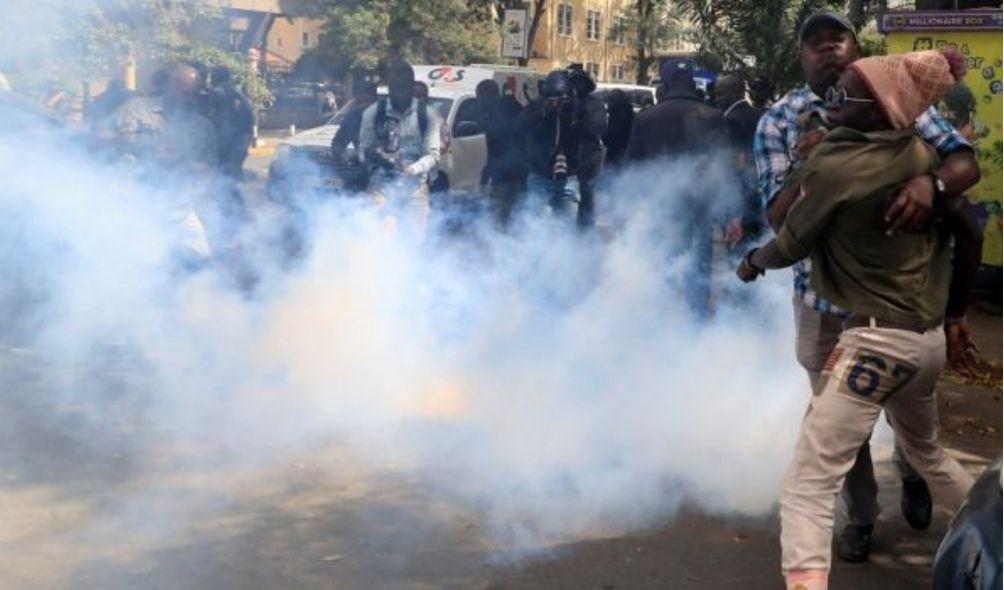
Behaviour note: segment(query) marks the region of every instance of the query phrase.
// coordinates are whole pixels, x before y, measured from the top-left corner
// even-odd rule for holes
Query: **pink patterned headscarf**
[[[869,57],[855,61],[850,66],[862,79],[880,105],[893,127],[899,129],[909,126],[919,116],[943,97],[965,74],[966,69],[965,58],[953,47],[942,52],[933,50],[894,55]]]

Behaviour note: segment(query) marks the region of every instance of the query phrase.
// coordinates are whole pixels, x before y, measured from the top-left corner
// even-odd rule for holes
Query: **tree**
[[[219,48],[225,46],[219,4],[208,0],[104,0],[83,5],[75,10],[69,10],[53,23],[56,41],[50,57],[36,75],[59,80],[68,86],[77,86],[82,82],[104,78],[121,76],[139,62],[144,61],[169,65],[183,61],[199,62],[209,66],[226,65],[233,71],[235,80],[244,85],[252,99],[259,106],[271,102],[271,96],[257,72],[250,71],[242,58]]]
[[[681,33],[682,27],[676,5],[670,0],[636,0],[631,7],[621,11],[610,33],[612,38],[618,39],[623,38],[634,50],[634,65],[636,69],[636,84],[647,85],[651,77],[651,70],[656,61],[657,53],[671,40]]]
[[[813,11],[842,4],[831,0],[759,0],[755,3],[744,0],[678,0],[681,14],[694,25],[693,39],[699,44],[701,60],[709,67],[719,70],[750,70],[755,74],[763,77],[772,96],[799,83],[801,75],[797,58],[798,34],[801,24]]]
[[[326,23],[320,43],[321,54],[332,64],[336,72],[343,75],[354,69],[374,70],[381,62],[391,58],[403,58],[416,63],[468,63],[478,61],[491,61],[496,58],[500,41],[494,25],[483,18],[464,0],[329,0],[323,13]]]

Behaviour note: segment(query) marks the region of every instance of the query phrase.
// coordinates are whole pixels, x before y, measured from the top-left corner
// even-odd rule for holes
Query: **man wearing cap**
[[[725,140],[724,122],[721,111],[704,103],[698,95],[693,76],[693,66],[689,60],[666,60],[660,69],[662,97],[657,105],[640,113],[633,126],[626,154],[628,162],[645,162],[657,159],[694,158],[693,165],[698,167],[715,153]],[[687,277],[687,298],[692,311],[697,317],[706,317],[710,312],[711,280],[711,266],[713,247],[712,204],[703,190],[678,191],[683,194],[666,194],[669,220],[675,227],[669,232],[676,241],[670,256],[691,255],[691,267]],[[696,173],[692,178],[699,179],[702,174]]]
[[[859,58],[860,50],[852,25],[844,16],[829,11],[819,11],[807,18],[800,31],[800,60],[808,84],[790,92],[774,104],[760,120],[754,140],[754,149],[759,175],[759,186],[770,224],[777,231],[799,191],[781,189],[788,175],[798,167],[811,149],[824,136],[822,131],[805,128],[813,114],[825,118],[826,110],[823,98],[849,64]],[[979,180],[979,169],[970,145],[932,107],[916,117],[915,124],[919,135],[938,152],[942,162],[932,172],[913,176],[899,191],[884,215],[889,232],[914,231],[923,227],[930,217],[935,200],[962,193]],[[810,263],[803,261],[794,266],[794,296],[797,360],[808,372],[814,395],[818,395],[822,383],[821,374],[839,339],[847,312],[817,294],[810,284]],[[864,561],[870,552],[872,531],[878,511],[877,490],[871,463],[869,445],[864,443],[845,482],[842,493],[848,508],[848,524],[838,538],[838,555],[846,561]],[[911,469],[898,450],[894,455],[903,480],[902,511],[909,524],[921,530],[930,525],[931,496],[922,479]]]

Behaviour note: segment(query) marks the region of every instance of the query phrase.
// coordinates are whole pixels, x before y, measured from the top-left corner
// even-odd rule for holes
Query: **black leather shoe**
[[[850,563],[859,563],[867,560],[871,549],[873,525],[847,525],[839,535],[837,541],[837,553],[841,560]]]
[[[909,480],[903,479],[902,484],[901,509],[905,519],[910,526],[917,530],[924,530],[928,528],[931,522],[932,510],[932,499],[928,488],[923,479]]]

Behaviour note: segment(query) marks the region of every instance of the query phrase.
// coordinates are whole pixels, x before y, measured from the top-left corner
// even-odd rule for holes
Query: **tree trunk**
[[[639,85],[647,85],[650,79],[649,72],[653,59],[648,50],[649,43],[648,34],[648,24],[651,17],[652,5],[652,0],[637,0],[636,7],[637,11],[636,52],[636,61],[637,65],[636,82]]]
[[[521,67],[527,67],[529,60],[533,55],[533,50],[535,39],[541,20],[546,9],[547,0],[537,0],[533,7],[531,21],[528,33],[527,44],[526,48],[527,52],[527,58],[518,58],[518,62]]]

